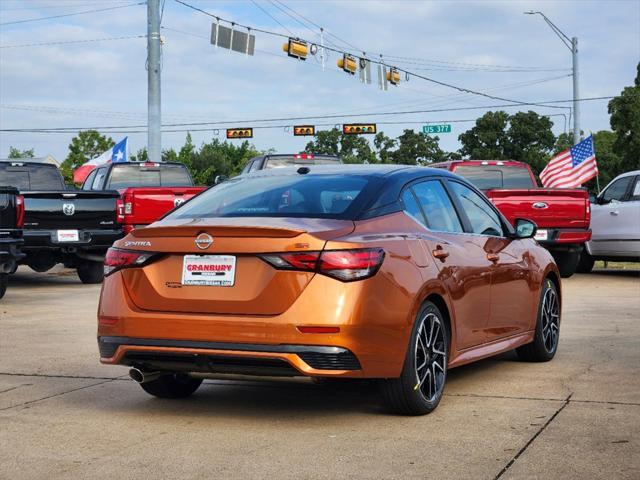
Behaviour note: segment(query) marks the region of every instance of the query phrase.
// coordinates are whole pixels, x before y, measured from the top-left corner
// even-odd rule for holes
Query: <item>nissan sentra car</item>
[[[379,379],[384,397],[392,409],[403,414],[426,414],[436,408],[443,395],[448,369],[514,349],[524,361],[552,360],[558,347],[561,303],[560,276],[550,254],[535,242],[536,225],[525,219],[516,219],[514,228],[470,182],[443,170],[404,166],[343,165],[284,168],[242,175],[210,189],[150,226],[137,230],[115,243],[105,258],[105,276],[98,313],[98,340],[101,363],[130,366],[130,374],[149,394],[165,398],[187,397],[195,392],[205,377],[222,373],[364,379]]]

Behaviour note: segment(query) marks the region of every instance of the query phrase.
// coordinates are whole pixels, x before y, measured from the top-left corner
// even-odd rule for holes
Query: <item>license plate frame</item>
[[[184,255],[183,260],[181,284],[184,286],[227,287],[233,287],[235,284],[235,280],[237,257],[233,255]]]
[[[75,243],[80,241],[79,235],[79,231],[76,229],[71,229],[67,230],[56,230],[56,239],[58,243]]]
[[[544,229],[539,229],[541,230],[537,230],[535,236],[534,234],[534,239],[538,241],[547,241],[549,237],[549,235],[548,230]]]

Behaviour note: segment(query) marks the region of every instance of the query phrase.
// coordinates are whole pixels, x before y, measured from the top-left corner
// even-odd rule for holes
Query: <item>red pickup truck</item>
[[[121,194],[118,203],[117,220],[122,227],[125,234],[138,227],[144,226],[152,223],[174,208],[180,205],[205,189],[207,187],[196,187],[188,170],[185,165],[179,163],[127,162],[109,164],[95,169],[88,175],[82,186],[82,190],[116,190]]]
[[[538,187],[534,174],[526,163],[514,161],[491,161],[461,160],[429,165],[436,168],[444,168],[469,180],[489,198],[512,224],[516,218],[526,218],[535,222],[539,227],[535,239],[548,249],[553,256],[564,279],[571,276],[576,270],[579,259],[585,243],[591,239],[590,220],[590,203],[587,189],[555,189]]]

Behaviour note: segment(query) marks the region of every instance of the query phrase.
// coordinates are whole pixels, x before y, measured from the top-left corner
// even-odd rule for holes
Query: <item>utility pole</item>
[[[148,143],[147,148],[149,161],[158,162],[162,161],[161,142],[161,54],[160,31],[160,0],[147,0],[148,27],[147,42],[148,55],[147,60],[148,82]]]
[[[529,15],[540,15],[559,38],[572,52],[572,66],[573,88],[573,141],[574,145],[580,142],[581,138],[580,123],[579,90],[578,56],[578,41],[577,37],[572,37],[571,39],[565,34],[547,17],[542,12],[536,11],[523,12]]]

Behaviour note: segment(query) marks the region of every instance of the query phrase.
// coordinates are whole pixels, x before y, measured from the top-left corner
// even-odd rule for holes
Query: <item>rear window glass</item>
[[[337,158],[327,157],[297,158],[293,156],[283,156],[267,158],[263,168],[268,169],[287,167],[294,165],[334,165],[342,162]]]
[[[13,166],[10,164],[0,164],[0,185],[14,186],[21,191],[48,190],[64,190],[65,186],[61,175],[55,166],[43,164],[30,165],[26,164]]]
[[[283,176],[238,177],[208,190],[184,205],[166,218],[200,218],[223,217],[300,217],[323,218],[346,218],[350,212],[358,209],[366,197],[365,190],[371,189],[372,179],[363,176],[323,175],[289,175]]]
[[[130,165],[114,165],[111,171],[109,183],[108,187],[112,189],[119,189],[133,187],[155,187],[162,186],[181,187],[193,185],[191,178],[186,167],[179,165],[148,166],[134,164]]]
[[[483,190],[496,189],[526,189],[535,188],[530,175],[528,169],[520,167],[498,166],[463,166],[456,167],[454,173],[463,177],[472,183],[479,189]]]

